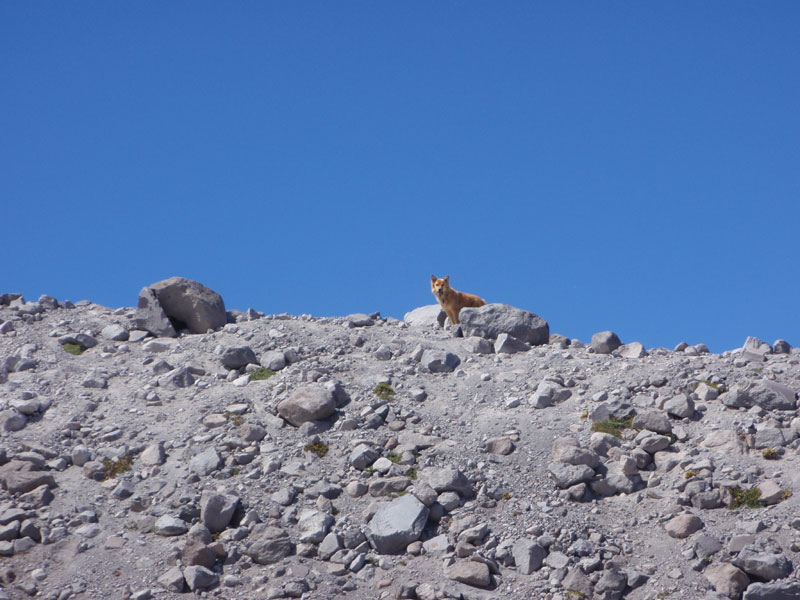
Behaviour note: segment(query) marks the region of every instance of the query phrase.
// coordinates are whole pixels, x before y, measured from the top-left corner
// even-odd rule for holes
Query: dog
[[[459,314],[461,309],[467,307],[480,307],[486,304],[485,300],[475,295],[457,291],[449,286],[449,276],[440,279],[433,275],[431,277],[431,289],[438,302],[447,315],[452,325],[459,324]]]

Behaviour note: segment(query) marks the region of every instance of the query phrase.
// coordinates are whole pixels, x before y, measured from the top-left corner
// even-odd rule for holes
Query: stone
[[[561,583],[562,588],[567,591],[568,597],[585,598],[592,598],[593,594],[593,584],[587,575],[578,567],[574,567],[569,569],[566,576]]]
[[[346,318],[348,322],[351,327],[365,327],[374,325],[375,321],[371,316],[365,314],[359,313],[355,313],[347,316]]]
[[[335,412],[336,406],[334,395],[330,390],[318,385],[309,385],[297,389],[277,405],[278,414],[291,424],[297,427],[306,422],[326,419]]]
[[[496,339],[504,333],[532,346],[547,344],[549,340],[549,326],[545,320],[533,313],[504,304],[493,303],[476,308],[465,308],[460,311],[459,318],[465,337],[474,336]]]
[[[693,400],[685,394],[678,394],[664,403],[663,409],[668,415],[680,418],[690,418],[694,415],[695,409],[695,404]]]
[[[184,566],[201,566],[209,569],[213,568],[219,557],[207,544],[198,539],[193,537],[189,537],[181,553],[181,561]]]
[[[531,347],[530,345],[506,333],[502,333],[498,335],[494,345],[494,352],[498,354],[502,353],[509,354],[528,351]]]
[[[555,403],[564,401],[570,398],[572,393],[569,389],[551,380],[543,380],[538,384],[537,389],[531,397],[530,402],[533,408],[545,408],[551,406]]]
[[[592,450],[579,447],[574,439],[567,437],[563,437],[555,440],[553,444],[552,453],[552,457],[554,461],[573,465],[586,465],[593,469],[599,466],[600,462],[598,454]]]
[[[635,415],[632,424],[635,429],[644,429],[661,434],[668,434],[672,432],[672,425],[666,413],[659,411],[647,411]]]
[[[254,351],[248,346],[239,346],[237,347],[231,347],[226,349],[220,358],[222,364],[225,368],[233,370],[238,370],[250,364],[259,364]]]
[[[627,585],[627,580],[625,574],[614,568],[605,568],[602,573],[594,588],[594,593],[593,600],[620,600]]]
[[[695,552],[699,558],[703,559],[711,556],[720,551],[723,547],[722,543],[717,539],[708,533],[699,533],[694,542],[694,546]]]
[[[6,475],[4,482],[4,486],[10,494],[23,494],[31,491],[43,485],[46,485],[51,488],[56,487],[56,483],[52,474],[46,472],[36,471],[14,471]]]
[[[413,327],[421,327],[428,328],[443,327],[446,318],[446,314],[438,304],[419,307],[409,312],[404,315],[404,322]]]
[[[748,392],[754,403],[766,410],[794,410],[796,407],[795,392],[786,385],[766,379],[763,380],[750,389]]]
[[[773,354],[791,354],[792,347],[787,341],[782,339],[777,339],[773,344]]]
[[[710,432],[701,443],[702,446],[724,455],[741,455],[747,453],[747,446],[735,430],[729,430],[722,429]]]
[[[729,390],[720,396],[720,401],[727,407],[735,409],[740,408],[748,408],[752,407],[754,403],[752,398],[748,392],[738,386],[732,386]]]
[[[318,544],[324,539],[334,522],[334,518],[329,514],[316,510],[307,510],[301,512],[298,519],[298,527],[300,531],[300,542]]]
[[[746,340],[742,348],[743,352],[747,352],[757,354],[763,356],[772,352],[770,345],[757,338],[750,336]]]
[[[429,509],[413,495],[408,494],[399,497],[384,505],[377,511],[367,526],[364,532],[368,541],[377,552],[383,554],[390,554],[404,551],[408,544],[419,539],[429,514]]]
[[[477,354],[492,354],[495,352],[495,348],[491,341],[481,337],[474,336],[466,338],[464,343],[467,350],[472,353]]]
[[[215,586],[219,584],[219,576],[208,568],[197,565],[185,567],[183,574],[190,591],[204,590]]]
[[[4,431],[13,432],[23,430],[27,423],[27,417],[22,413],[14,409],[10,409],[6,410],[0,411],[0,422]]]
[[[509,437],[502,436],[502,437],[491,438],[486,441],[484,447],[487,452],[491,454],[502,455],[510,455],[516,447]]]
[[[317,557],[321,560],[327,560],[343,547],[341,536],[336,533],[332,532],[326,535],[320,543],[317,550]]]
[[[161,306],[153,290],[149,288],[143,288],[139,294],[136,315],[133,322],[135,327],[148,332],[157,337],[176,337],[177,334],[172,324],[164,310]]]
[[[644,348],[642,344],[638,342],[631,342],[633,343],[626,344],[619,347],[619,353],[621,357],[635,359],[642,358],[648,356],[648,352]]]
[[[475,493],[472,485],[463,473],[456,469],[448,467],[442,468],[431,467],[423,470],[419,475],[420,480],[431,486],[436,492],[440,493],[448,491],[453,491],[465,498],[470,498],[474,497]]]
[[[770,581],[787,577],[792,571],[792,564],[783,553],[776,554],[764,551],[753,545],[748,545],[741,550],[736,557],[732,560],[732,564],[742,570],[749,576],[762,581]]]
[[[210,447],[193,457],[190,462],[190,467],[192,471],[202,476],[208,475],[219,468],[223,463],[222,459],[217,452],[214,447]]]
[[[181,535],[188,530],[186,523],[182,519],[168,515],[164,515],[158,518],[153,526],[154,533],[164,536],[172,536]]]
[[[533,540],[526,538],[522,538],[513,543],[511,550],[517,570],[521,574],[528,575],[540,569],[547,554],[547,550]]]
[[[158,578],[158,583],[169,592],[182,593],[185,588],[185,580],[182,572],[180,568],[176,566],[171,568],[160,576]]]
[[[260,361],[261,366],[274,371],[278,371],[286,367],[287,362],[283,352],[277,351],[270,351],[263,354]]]
[[[669,536],[678,539],[683,539],[703,528],[704,525],[701,519],[695,515],[689,514],[683,514],[674,517],[665,523],[664,527]]]
[[[158,303],[170,320],[186,326],[193,333],[206,333],[209,329],[214,330],[224,326],[227,321],[227,316],[224,303],[220,295],[209,288],[195,281],[180,277],[174,277],[154,283],[148,287],[154,293]],[[137,327],[142,328],[137,322]]]
[[[750,584],[744,593],[743,600],[797,600],[800,596],[800,581],[778,581],[780,582],[764,583],[758,582]],[[773,345],[777,348],[778,342]]]
[[[590,348],[597,354],[609,354],[620,347],[622,344],[617,334],[611,331],[604,331],[593,334]]]
[[[588,481],[593,477],[595,473],[593,469],[585,465],[572,465],[563,463],[553,462],[548,465],[548,471],[558,487],[564,489],[571,487],[579,483]]]
[[[462,361],[456,354],[432,349],[426,349],[423,353],[420,361],[422,365],[432,373],[448,373],[454,371]]]
[[[729,598],[741,598],[742,593],[747,587],[750,581],[747,575],[735,566],[729,563],[718,563],[710,566],[706,568],[703,574],[708,580],[717,592]]]
[[[213,534],[224,530],[229,524],[240,501],[238,497],[212,492],[204,491],[201,497],[200,506],[201,513],[200,515],[201,521],[208,529]]]
[[[268,565],[276,563],[286,557],[295,554],[295,547],[287,533],[282,529],[262,524],[257,524],[248,538],[250,542],[244,553],[251,557],[254,562],[261,565]]]
[[[350,465],[359,470],[363,470],[369,466],[380,457],[379,452],[369,445],[361,444],[352,451],[349,459]]]
[[[140,454],[140,459],[143,465],[148,466],[156,466],[164,464],[166,458],[166,454],[164,448],[164,442],[160,441],[146,447],[144,451]],[[74,452],[73,454],[73,463],[74,461]]]
[[[669,437],[661,435],[651,435],[640,439],[639,444],[640,448],[652,455],[669,447],[671,442]]]
[[[457,562],[445,568],[445,577],[458,582],[477,587],[488,587],[491,583],[491,577],[489,567],[486,563],[470,560]]]
[[[781,502],[784,496],[784,489],[773,480],[760,481],[756,488],[760,491],[760,495],[759,502],[765,505],[772,505]]]
[[[101,330],[101,336],[106,339],[114,341],[128,341],[129,337],[129,333],[127,329],[117,324],[111,324]]]

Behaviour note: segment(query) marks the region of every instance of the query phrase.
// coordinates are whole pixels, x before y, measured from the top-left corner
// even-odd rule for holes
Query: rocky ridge
[[[32,303],[14,293],[0,296],[0,598],[183,598],[193,594],[225,598],[518,598],[569,599],[744,598],[750,600],[798,598],[800,419],[797,412],[800,354],[781,339],[770,345],[750,337],[741,348],[716,356],[701,344],[651,349],[622,341],[612,332],[599,332],[588,345],[549,332],[541,318],[501,304],[463,317],[465,324],[450,328],[436,306],[418,308],[401,321],[376,314],[326,318],[227,311],[216,293],[172,279],[142,290],[138,308],[111,309],[84,301],[73,304],[45,296]],[[183,290],[160,298],[157,289]]]

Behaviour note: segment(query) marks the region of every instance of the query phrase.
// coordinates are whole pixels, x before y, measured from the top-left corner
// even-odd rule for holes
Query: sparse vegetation
[[[407,474],[408,477],[413,480],[417,480],[418,472],[417,473],[417,468],[411,468]]]
[[[398,454],[394,452],[390,452],[387,456],[388,460],[395,464],[399,463],[402,457]]]
[[[242,415],[234,414],[226,412],[225,415],[226,419],[238,426],[241,426],[246,421]]]
[[[62,348],[68,353],[74,355],[79,355],[83,353],[87,348],[79,344],[65,343]]]
[[[103,460],[103,464],[105,469],[103,480],[108,479],[116,478],[117,475],[131,470],[133,460],[133,456],[127,455],[115,461],[108,459]]]
[[[774,448],[767,448],[762,450],[762,455],[764,459],[771,460],[778,460],[781,456],[779,450]]]
[[[373,391],[376,396],[381,399],[387,401],[391,400],[395,394],[395,392],[387,382],[381,382],[376,385]]]
[[[505,500],[510,500],[512,496],[513,495],[509,492],[504,492],[502,495],[502,499]]]
[[[791,497],[793,493],[791,489],[787,488],[782,492],[781,496],[781,500],[784,501]]]
[[[304,446],[304,450],[312,453],[316,455],[321,458],[327,454],[329,450],[329,446],[324,442],[319,440],[314,442],[310,442]]]
[[[594,432],[600,432],[609,434],[619,438],[621,438],[621,433],[623,429],[632,428],[633,416],[631,416],[621,419],[612,418],[606,421],[595,422],[590,429]]]
[[[253,381],[264,380],[268,379],[276,374],[276,372],[270,369],[262,367],[260,367],[250,372],[250,380]]]
[[[690,479],[696,476],[700,473],[700,469],[691,469],[687,471],[686,470],[685,475],[684,474],[685,479]]]
[[[760,507],[760,500],[761,492],[757,487],[746,489],[735,487],[736,488],[729,488],[732,495],[732,502],[729,508],[732,509],[736,509],[741,507],[756,508]]]
[[[699,380],[698,379],[697,384],[703,383],[719,391],[721,387],[721,384],[712,382],[709,378],[709,380]]]

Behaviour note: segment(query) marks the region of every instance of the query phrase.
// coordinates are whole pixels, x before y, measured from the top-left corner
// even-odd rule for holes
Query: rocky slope
[[[226,598],[476,598],[610,599],[703,598],[799,599],[800,532],[797,392],[800,388],[800,355],[783,341],[771,346],[749,339],[745,348],[715,356],[700,345],[647,351],[636,344],[621,346],[610,331],[596,336],[591,346],[553,334],[548,345],[529,346],[521,334],[490,332],[473,314],[468,327],[444,328],[437,306],[417,309],[403,322],[373,314],[334,318],[229,312],[225,326],[207,332],[155,338],[142,329],[152,305],[116,309],[43,297],[35,303],[8,293],[0,298],[0,476],[0,598],[186,598],[193,594]],[[188,320],[170,318],[178,330]]]

